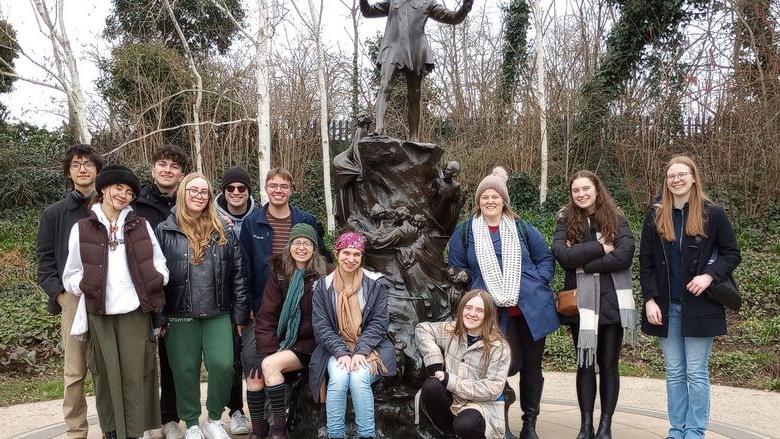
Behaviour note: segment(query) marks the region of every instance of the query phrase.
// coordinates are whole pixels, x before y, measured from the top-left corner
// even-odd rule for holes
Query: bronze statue
[[[431,204],[431,209],[434,215],[434,219],[439,226],[443,233],[448,233],[455,229],[458,220],[460,212],[465,201],[461,195],[460,183],[453,179],[460,173],[460,164],[456,161],[450,161],[446,166],[443,172],[443,176],[435,179],[431,185],[429,192],[429,197]]]
[[[380,84],[375,106],[376,120],[376,133],[382,135],[385,129],[384,119],[392,84],[398,72],[405,72],[407,84],[409,140],[419,141],[419,128],[421,85],[423,76],[433,70],[434,66],[429,45],[424,30],[428,18],[447,24],[458,24],[463,21],[472,8],[473,0],[464,0],[460,8],[456,11],[449,10],[434,0],[386,0],[370,5],[368,0],[360,0],[360,7],[362,15],[368,18],[381,17],[388,17],[382,43],[377,59],[377,65],[380,70]]]

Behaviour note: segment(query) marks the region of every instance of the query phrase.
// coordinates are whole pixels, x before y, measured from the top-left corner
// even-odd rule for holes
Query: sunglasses
[[[246,192],[247,188],[246,186],[227,185],[224,190],[230,193],[237,192],[242,194]]]

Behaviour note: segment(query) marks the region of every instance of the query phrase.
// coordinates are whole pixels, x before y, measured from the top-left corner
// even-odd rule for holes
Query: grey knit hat
[[[510,207],[510,199],[507,187],[508,174],[505,168],[498,166],[492,170],[491,174],[483,178],[479,184],[475,193],[475,202],[478,207],[480,198],[484,191],[488,189],[493,189],[501,196],[505,205]]]

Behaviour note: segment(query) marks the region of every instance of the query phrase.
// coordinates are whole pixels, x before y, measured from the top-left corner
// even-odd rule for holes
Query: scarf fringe
[[[593,366],[596,358],[597,342],[597,335],[595,331],[580,331],[579,336],[577,350],[577,366],[580,368]]]

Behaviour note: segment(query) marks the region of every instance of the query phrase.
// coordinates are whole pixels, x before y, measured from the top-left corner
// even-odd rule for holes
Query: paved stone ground
[[[710,429],[706,438],[717,439],[727,438],[752,439],[780,438],[780,393],[768,392],[713,385]],[[664,438],[667,430],[665,388],[663,380],[628,377],[622,377],[621,382],[621,393],[618,407],[613,424],[613,438],[641,439]],[[576,436],[579,426],[579,413],[574,392],[574,375],[569,373],[557,373],[547,372],[542,409],[538,425],[539,436],[545,439],[571,439]],[[0,438],[34,439],[65,438],[65,428],[61,420],[61,401],[50,401],[0,408]],[[101,435],[94,409],[94,398],[88,398],[90,418],[90,439],[99,439]],[[510,410],[510,425],[515,434],[519,433],[521,410],[516,403]],[[509,381],[516,389],[517,377]]]

